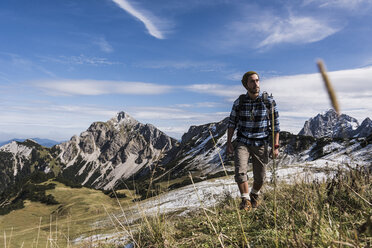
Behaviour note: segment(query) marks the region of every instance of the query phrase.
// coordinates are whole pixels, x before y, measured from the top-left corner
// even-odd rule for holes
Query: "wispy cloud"
[[[101,121],[106,121],[115,116],[117,112],[124,111],[142,123],[150,123],[171,136],[177,138],[181,138],[182,134],[186,132],[191,125],[198,125],[205,124],[209,122],[219,121],[228,116],[228,112],[220,112],[204,113],[196,112],[191,109],[187,110],[181,108],[175,107],[145,106],[140,107],[136,106],[126,106],[124,110],[116,107],[104,107],[97,105],[56,105],[50,102],[48,103],[26,102],[15,104],[2,104],[0,101],[0,113],[4,120],[0,124],[0,130],[6,130],[6,132],[0,133],[0,140],[4,140],[16,137],[36,137],[49,138],[57,140],[67,140],[74,135],[79,134],[88,128],[92,122]]]
[[[267,37],[257,45],[259,47],[263,47],[272,45],[280,43],[311,43],[319,41],[339,31],[341,28],[333,27],[325,21],[320,20],[316,18],[312,17],[291,16],[286,19],[279,18],[277,17],[264,20],[261,22],[253,25],[253,29],[260,30]]]
[[[228,99],[232,99],[237,96],[245,92],[243,86],[239,85],[235,86],[230,86],[219,84],[194,84],[192,85],[191,85],[183,87],[187,90],[197,93],[209,94],[223,97],[227,97]]]
[[[112,81],[84,80],[50,80],[44,81],[33,82],[34,85],[44,90],[49,94],[54,95],[96,95],[113,94],[136,95],[151,95],[162,94],[170,92],[172,88],[171,86],[140,82]]]
[[[371,7],[372,5],[372,1],[370,0],[304,0],[304,5],[308,5],[313,3],[318,4],[319,7],[324,8],[338,8],[348,10],[354,10],[358,9],[362,7]]]
[[[97,45],[98,45],[103,52],[105,52],[109,53],[113,52],[113,48],[112,47],[107,41],[104,37],[100,37],[93,40],[93,43]]]
[[[186,104],[176,104],[175,107],[182,108],[215,108],[221,106],[221,104],[217,102],[196,102],[198,103]]]
[[[164,39],[165,38],[163,33],[159,29],[153,22],[150,18],[149,16],[145,16],[145,14],[136,9],[130,4],[128,0],[111,0],[114,2],[121,8],[140,21],[144,24],[150,35],[151,35],[156,38],[160,39]]]
[[[171,68],[172,69],[192,69],[200,71],[208,72],[213,71],[220,71],[221,69],[226,67],[226,64],[224,63],[213,61],[147,61],[149,62],[138,63],[137,66],[146,68],[155,69]]]
[[[51,71],[40,65],[34,61],[28,58],[26,58],[17,54],[0,52],[0,64],[3,63],[7,65],[5,66],[13,66],[11,67],[16,68],[20,71],[18,73],[22,71],[31,72],[42,72],[42,73],[52,77],[56,77],[56,75]]]
[[[102,108],[102,106],[76,105],[55,105],[50,102],[47,104],[43,103],[21,102],[13,104],[6,103],[0,104],[1,110],[2,121],[0,124],[0,130],[3,130],[0,134],[0,139],[4,140],[17,137],[22,138],[33,137],[48,138],[58,140],[68,140],[74,135],[80,133],[88,128],[93,121],[105,121],[117,114],[115,110]]]
[[[239,13],[236,19],[227,24],[225,28],[218,35],[218,39],[213,38],[219,47],[230,48],[236,48],[247,47],[256,49],[259,48],[261,52],[275,45],[286,43],[295,44],[305,44],[320,41],[340,31],[343,27],[340,20],[337,16],[333,16],[328,13],[318,12],[310,14],[308,10],[295,8],[292,4],[287,3],[280,9],[275,10],[256,5],[250,4],[242,5]]]
[[[122,64],[123,63],[111,61],[106,58],[90,56],[87,56],[83,54],[81,54],[77,56],[65,56],[63,55],[55,57],[45,56],[39,56],[42,62],[51,62],[64,64],[71,65],[91,65],[95,66],[108,65]]]
[[[230,114],[227,112],[213,112],[209,113],[201,112],[196,112],[192,110],[185,110],[181,108],[150,107],[129,107],[128,110],[130,115],[140,121],[144,123],[151,123],[169,135],[176,138],[180,138],[192,125],[200,125],[212,122],[216,122],[220,121],[228,116]]]
[[[8,76],[8,75],[2,72],[0,72],[0,80],[4,81],[11,82],[11,81]]]

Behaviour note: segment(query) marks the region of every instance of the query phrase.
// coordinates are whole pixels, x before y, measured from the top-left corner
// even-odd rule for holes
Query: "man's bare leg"
[[[241,195],[246,194],[250,193],[249,192],[249,188],[247,180],[246,182],[240,183],[238,183],[238,185]]]
[[[238,183],[238,187],[241,194],[242,200],[241,204],[240,205],[240,209],[248,211],[252,208],[251,203],[249,200],[249,189],[248,182],[246,181],[242,183]]]

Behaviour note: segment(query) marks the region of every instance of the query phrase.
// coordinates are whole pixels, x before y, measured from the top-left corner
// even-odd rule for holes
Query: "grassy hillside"
[[[264,200],[259,208],[248,213],[237,209],[240,199],[234,199],[226,194],[225,200],[215,207],[198,211],[186,216],[180,217],[172,214],[147,217],[141,214],[141,207],[138,207],[139,217],[134,223],[126,224],[124,218],[119,216],[121,210],[118,201],[124,209],[137,206],[132,202],[132,192],[123,190],[117,193],[125,194],[129,197],[119,199],[111,198],[103,192],[86,188],[71,188],[55,181],[50,180],[41,184],[56,184],[54,189],[47,190],[45,194],[52,194],[59,204],[55,205],[47,205],[37,202],[26,201],[24,208],[0,217],[0,229],[5,234],[0,237],[0,243],[7,247],[90,247],[94,244],[98,247],[123,247],[113,243],[123,237],[140,247],[368,247],[372,241],[372,175],[363,170],[353,170],[349,171],[339,171],[335,177],[325,182],[299,182],[295,184],[280,183],[275,189],[273,184],[266,184],[263,194]],[[95,235],[102,237],[100,242],[97,238],[83,239]],[[83,242],[76,244],[71,241],[78,238]],[[133,236],[128,235],[128,229],[132,232]],[[120,222],[114,218],[113,212]]]
[[[72,240],[80,237],[82,238],[98,234],[103,235],[117,232],[114,225],[108,221],[108,213],[118,212],[120,209],[117,199],[112,198],[100,191],[86,188],[71,188],[55,181],[50,180],[41,184],[47,184],[51,183],[56,184],[55,189],[47,190],[46,194],[51,194],[60,203],[56,205],[46,205],[39,202],[32,202],[26,199],[24,208],[13,211],[6,215],[0,217],[0,230],[5,234],[0,236],[0,244],[7,244],[7,247],[39,247],[81,247],[81,244],[73,246]],[[127,191],[120,191],[130,197],[120,199],[120,205],[125,206],[132,204],[131,192]],[[90,240],[86,243],[92,243]]]

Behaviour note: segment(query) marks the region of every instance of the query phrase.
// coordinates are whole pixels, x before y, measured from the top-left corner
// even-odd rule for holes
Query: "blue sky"
[[[0,3],[0,139],[35,137],[65,140],[86,130],[93,121],[107,121],[120,111],[124,111],[143,123],[151,123],[173,137],[180,138],[190,125],[197,125],[221,120],[229,114],[233,101],[245,91],[240,82],[241,77],[247,70],[255,70],[261,75],[261,89],[273,94],[280,110],[281,129],[298,133],[307,119],[331,107],[315,63],[320,58],[325,62],[341,105],[341,111],[354,117],[361,121],[372,113],[372,0],[300,0],[286,1],[192,0],[183,1],[173,0],[87,0],[83,1],[69,0],[5,0]]]

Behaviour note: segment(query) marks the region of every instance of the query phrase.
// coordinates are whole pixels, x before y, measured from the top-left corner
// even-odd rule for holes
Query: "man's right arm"
[[[227,135],[227,142],[226,149],[227,154],[232,154],[234,151],[232,144],[232,137],[234,133],[235,128],[237,127],[238,119],[238,113],[239,97],[234,103],[232,107],[228,124]]]

